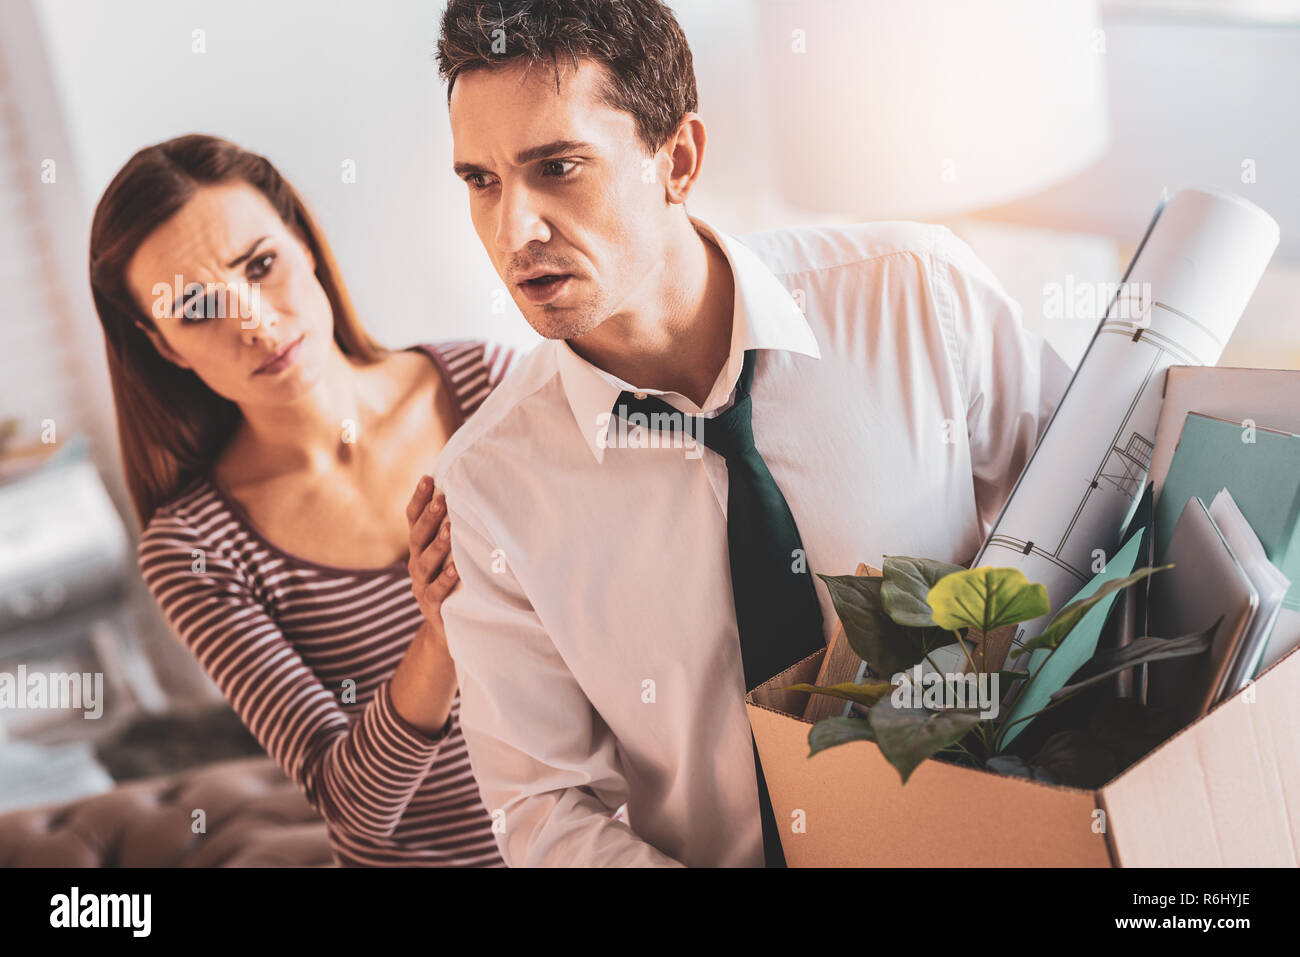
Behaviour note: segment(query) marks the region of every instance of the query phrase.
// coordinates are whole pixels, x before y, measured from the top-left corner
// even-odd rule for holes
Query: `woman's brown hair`
[[[103,330],[116,411],[119,440],[128,489],[142,527],[158,508],[211,466],[241,418],[236,404],[212,391],[193,371],[179,367],[160,355],[140,324],[157,329],[152,317],[137,304],[127,288],[125,273],[132,256],[151,233],[180,210],[200,187],[241,180],[264,195],[284,223],[302,238],[315,258],[316,276],[328,299],[334,319],[334,339],[344,354],[370,364],[388,352],[360,326],[337,265],[325,239],[299,195],[267,159],[213,135],[190,134],[141,149],[118,172],[99,201],[91,227],[89,256],[92,296]]]

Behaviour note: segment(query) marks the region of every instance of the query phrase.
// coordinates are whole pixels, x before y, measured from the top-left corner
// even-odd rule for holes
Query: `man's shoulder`
[[[938,224],[893,220],[848,224],[792,226],[752,232],[736,237],[756,254],[775,275],[786,275],[868,265],[891,256],[911,254],[926,257],[936,254],[951,258],[953,243],[960,243],[948,227]]]
[[[449,470],[483,439],[501,427],[523,403],[547,385],[559,373],[555,358],[555,342],[543,341],[515,360],[510,371],[450,438],[439,455],[435,467],[435,479],[440,482]]]

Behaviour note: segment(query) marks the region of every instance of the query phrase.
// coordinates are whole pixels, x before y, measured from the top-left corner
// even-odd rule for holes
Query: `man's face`
[[[497,271],[530,325],[548,339],[571,339],[590,333],[614,313],[642,308],[641,298],[650,296],[663,263],[670,209],[660,177],[671,163],[665,149],[650,157],[637,135],[634,117],[602,103],[598,93],[606,74],[605,65],[582,59],[577,70],[564,69],[558,94],[553,70],[548,66],[526,71],[523,63],[473,71],[456,79],[450,103],[456,174],[466,181],[473,224]],[[548,275],[564,277],[535,283],[525,281]]]

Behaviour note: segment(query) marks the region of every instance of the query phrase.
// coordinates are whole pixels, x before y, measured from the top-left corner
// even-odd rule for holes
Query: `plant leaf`
[[[883,563],[883,583],[881,589],[882,609],[895,623],[910,627],[935,627],[931,608],[925,598],[936,583],[949,574],[965,570],[962,566],[940,561],[899,556],[885,556]]]
[[[1011,657],[1015,658],[1039,648],[1055,649],[1091,608],[1114,591],[1127,587],[1158,571],[1174,567],[1170,565],[1143,568],[1127,576],[1109,581],[1087,597],[1068,604],[1057,613],[1042,632],[1011,653]]]
[[[926,596],[926,602],[931,607],[933,619],[939,627],[952,631],[965,627],[976,628],[986,635],[999,627],[1040,617],[1050,611],[1047,588],[1039,583],[1031,583],[1019,569],[982,566],[977,568],[955,572],[939,580]]]
[[[867,719],[840,717],[836,716],[823,719],[815,723],[810,730],[808,740],[810,751],[808,758],[831,747],[854,741],[874,741],[875,737],[870,724]]]
[[[889,695],[893,688],[891,682],[883,680],[872,680],[860,684],[851,682],[838,683],[830,686],[818,686],[806,683],[801,683],[782,689],[827,695],[871,706],[875,704],[882,696]]]
[[[907,670],[925,657],[924,632],[910,630],[893,622],[883,611],[879,594],[883,577],[855,576],[829,576],[818,573],[818,577],[826,582],[850,647],[879,674],[890,676]]]
[[[897,708],[889,698],[883,698],[870,711],[870,722],[876,741],[883,755],[899,772],[904,785],[919,764],[943,748],[961,739],[981,720],[976,709],[952,709],[940,711],[931,711],[919,708]]]
[[[1095,654],[1085,666],[1089,672],[1089,676],[1072,684],[1062,687],[1048,699],[1053,702],[1068,697],[1113,675],[1132,667],[1159,660],[1201,654],[1210,648],[1214,632],[1222,620],[1222,616],[1206,630],[1169,639],[1152,636],[1143,636],[1120,648],[1106,649]],[[1094,668],[1101,669],[1093,673]]]

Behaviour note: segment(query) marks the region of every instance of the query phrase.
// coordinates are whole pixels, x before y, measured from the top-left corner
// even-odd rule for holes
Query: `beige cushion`
[[[297,788],[269,757],[264,755],[208,764],[172,775],[126,782],[110,791],[64,803],[17,810],[0,815],[0,866],[164,867],[265,866],[334,866],[325,824]],[[195,809],[205,812],[205,833],[194,833]]]

